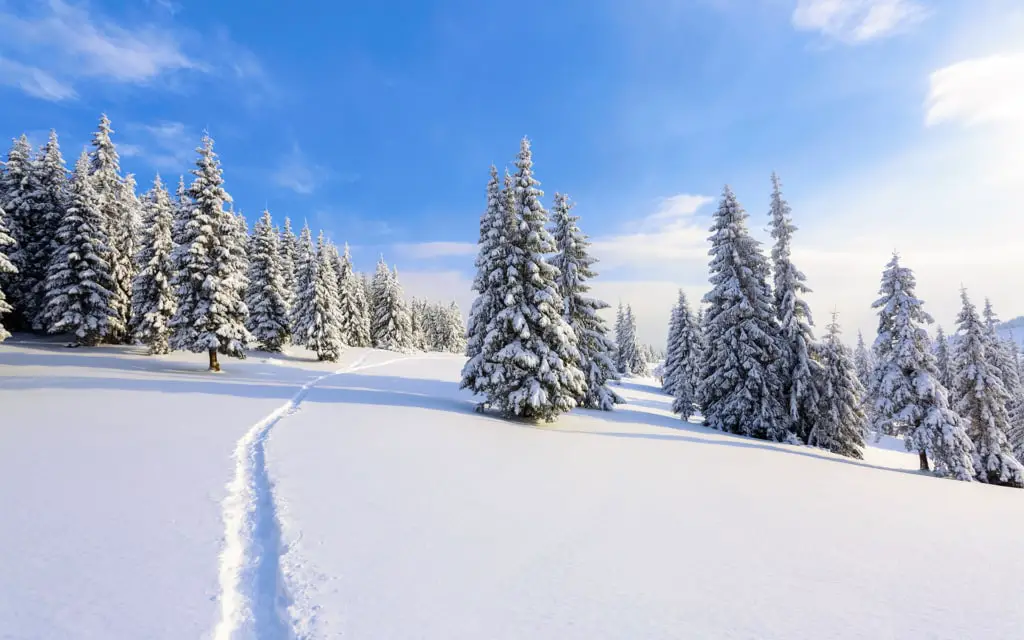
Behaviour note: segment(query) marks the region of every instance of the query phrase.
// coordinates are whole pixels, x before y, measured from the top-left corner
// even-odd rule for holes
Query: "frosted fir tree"
[[[410,346],[414,349],[424,351],[430,348],[427,342],[426,324],[427,320],[426,316],[427,306],[426,302],[413,298],[408,305],[410,322]]]
[[[305,345],[313,329],[315,306],[315,285],[318,268],[318,263],[310,229],[307,222],[301,229],[297,244],[296,255],[296,288],[294,302],[291,308],[291,324],[294,344]]]
[[[585,393],[576,400],[583,407],[608,411],[624,400],[608,387],[609,382],[620,378],[614,359],[616,351],[599,311],[609,307],[608,303],[586,295],[591,288],[588,282],[597,276],[592,267],[598,261],[589,255],[590,242],[578,226],[579,218],[571,213],[574,204],[563,194],[555,193],[552,214],[552,233],[557,253],[549,261],[559,272],[556,280],[563,303],[562,316],[575,335],[580,358],[580,367],[586,378]]]
[[[398,279],[397,268],[393,273],[388,267],[381,255],[373,281],[373,293],[371,323],[371,337],[374,347],[382,349],[397,350],[408,349],[411,345],[411,322]]]
[[[171,349],[208,353],[210,371],[220,372],[218,354],[244,359],[246,347],[253,338],[246,327],[248,311],[243,299],[246,286],[244,263],[239,257],[239,220],[224,206],[232,200],[224,188],[221,167],[213,148],[213,140],[205,134],[197,151],[199,155],[192,173],[195,177],[189,191],[188,221],[182,227],[182,243],[175,250],[176,273],[174,282],[179,305],[170,324],[172,331],[170,342]]]
[[[44,327],[41,315],[45,301],[44,283],[48,261],[42,261],[49,242],[48,213],[46,192],[40,182],[31,146],[23,134],[14,143],[9,153],[0,187],[3,197],[2,207],[8,215],[8,231],[15,241],[15,247],[9,258],[17,271],[16,275],[10,274],[5,282],[15,314],[12,324],[19,328],[38,330]]]
[[[293,232],[290,219],[285,216],[283,228],[280,233],[279,242],[281,273],[285,290],[285,300],[289,313],[294,304],[297,288],[296,276],[298,255],[298,239]]]
[[[174,250],[172,231],[174,220],[174,205],[158,174],[152,187],[145,199],[145,224],[142,229],[141,244],[137,259],[140,268],[133,281],[132,298],[132,316],[134,320],[134,337],[140,342],[148,346],[150,355],[169,353],[170,321],[177,307],[175,291],[172,282],[175,273]]]
[[[337,361],[344,346],[341,337],[337,311],[338,307],[337,277],[335,271],[335,262],[321,232],[318,237],[317,249],[311,260],[303,262],[304,272],[298,280],[306,287],[299,292],[297,306],[307,320],[300,326],[296,328],[296,340],[317,354],[319,360],[332,362]],[[303,236],[307,233],[304,227]]]
[[[678,301],[673,314],[674,325],[673,329],[674,333],[668,345],[664,368],[669,387],[673,396],[673,412],[680,415],[684,422],[694,415],[697,403],[697,389],[700,380],[699,369],[701,364],[699,328],[684,292],[680,289]]]
[[[948,389],[952,389],[953,381],[953,372],[949,347],[949,342],[942,327],[938,325],[935,339],[934,352],[936,360],[936,365],[940,383]]]
[[[174,222],[172,228],[172,239],[175,245],[179,245],[184,244],[185,238],[185,230],[191,217],[191,210],[192,202],[189,196],[185,181],[184,176],[179,176],[179,181],[175,192],[174,209]]]
[[[352,266],[349,244],[345,243],[338,264],[339,329],[344,343],[353,346],[367,346],[360,335],[359,327],[361,310],[357,304],[356,298],[359,292],[360,285]]]
[[[424,317],[426,321],[429,348],[434,351],[457,353],[464,353],[466,344],[466,331],[461,312],[457,304],[453,301],[449,305],[435,304],[426,306]]]
[[[955,399],[955,409],[966,422],[967,433],[974,445],[974,467],[977,479],[983,482],[1016,487],[1024,487],[1024,468],[1014,455],[1007,435],[1010,429],[1010,418],[1006,408],[1011,396],[1004,387],[999,372],[986,352],[986,329],[965,289],[961,289],[962,308],[957,320],[958,325],[952,394]]]
[[[573,408],[586,389],[586,377],[579,367],[579,353],[574,332],[562,317],[563,303],[557,285],[558,269],[547,262],[546,255],[555,251],[554,241],[547,229],[548,215],[540,201],[543,194],[538,188],[539,182],[534,178],[532,157],[529,140],[524,137],[516,163],[516,171],[506,201],[505,245],[506,249],[506,278],[499,292],[503,307],[488,326],[488,334],[483,346],[483,356],[490,375],[479,378],[475,391],[484,395],[483,408],[491,408],[506,416],[533,421],[550,421]]]
[[[826,328],[827,333],[818,354],[820,367],[815,383],[819,403],[813,415],[807,440],[808,445],[825,449],[838,454],[862,460],[867,419],[863,410],[863,389],[857,377],[856,369],[849,349],[841,342],[837,314],[833,313],[831,322]]]
[[[781,442],[789,438],[788,406],[784,405],[783,375],[787,359],[781,348],[782,341],[768,282],[769,268],[759,242],[750,236],[747,226],[747,215],[730,188],[726,186],[712,225],[709,273],[712,289],[703,299],[708,306],[705,327],[707,346],[701,378],[701,397],[706,424],[714,429]]]
[[[1021,393],[1021,380],[1019,376],[1019,364],[1007,342],[998,335],[998,328],[1000,321],[994,310],[990,300],[986,298],[983,313],[983,318],[985,327],[986,349],[990,362],[997,370],[1001,381],[1007,392],[1013,397]]]
[[[88,156],[83,152],[76,165],[71,184],[70,202],[57,233],[57,247],[47,272],[45,317],[51,333],[71,333],[78,345],[89,346],[96,345],[113,332],[125,330],[111,304],[114,285],[105,228],[105,222],[89,173]]]
[[[636,324],[631,305],[627,305],[623,317],[621,334],[617,334],[617,350],[618,358],[624,374],[643,376],[649,373],[646,359],[636,337]]]
[[[7,301],[4,291],[4,282],[3,278],[11,276],[17,273],[17,269],[9,257],[16,247],[15,241],[7,229],[7,215],[0,207],[0,344],[11,335],[4,325],[4,316],[12,312],[13,308]]]
[[[274,230],[270,212],[266,209],[255,225],[249,257],[248,286],[246,305],[249,310],[249,329],[255,341],[266,351],[280,352],[290,339],[289,309],[287,300],[288,290],[285,281],[280,248],[278,244],[278,233]]]
[[[903,436],[908,451],[918,451],[921,470],[928,470],[928,455],[932,457],[936,473],[969,482],[974,478],[973,447],[960,418],[949,406],[947,390],[941,385],[927,333],[923,325],[933,323],[932,318],[923,310],[923,302],[916,297],[916,281],[912,271],[900,264],[898,255],[894,254],[883,273],[879,299],[872,304],[879,314],[879,328],[874,346],[876,366],[872,382],[871,397],[874,403],[870,412],[875,432]]]
[[[813,321],[809,306],[802,296],[811,292],[806,283],[806,276],[793,264],[791,256],[792,235],[798,228],[792,223],[790,206],[782,196],[778,175],[773,172],[769,230],[774,241],[771,254],[774,278],[774,305],[779,327],[784,366],[782,374],[782,386],[792,432],[803,442],[808,437],[818,403],[815,382],[821,375],[818,365],[811,357],[814,340],[812,329]]]
[[[678,380],[677,373],[680,367],[680,360],[679,356],[681,335],[680,318],[682,300],[678,300],[676,305],[671,308],[666,345],[666,357],[661,367],[660,372],[662,383],[662,390],[669,395],[674,395]],[[679,293],[680,298],[685,297],[681,289]]]
[[[486,187],[487,199],[486,208],[480,219],[480,230],[475,265],[477,270],[472,286],[477,295],[471,307],[467,327],[467,341],[466,354],[469,359],[463,371],[462,388],[473,388],[476,377],[487,374],[481,370],[483,360],[480,355],[487,333],[487,328],[502,307],[497,292],[501,285],[505,265],[503,235],[505,211],[503,207],[505,200],[500,186],[496,166],[490,165],[490,177]]]
[[[858,331],[857,343],[854,353],[854,360],[859,382],[865,390],[870,387],[874,367],[873,358],[871,351],[865,344],[862,333]]]
[[[625,309],[623,304],[620,299],[617,309],[614,328],[615,334],[615,361],[617,369],[621,376],[629,373],[629,368],[627,363],[626,352],[622,347],[627,331],[625,316]]]
[[[41,311],[45,303],[45,272],[57,247],[56,237],[58,229],[69,205],[68,171],[60,149],[58,137],[55,131],[51,129],[47,143],[42,146],[39,156],[32,167],[42,191],[41,201],[42,213],[41,236],[31,251],[33,263],[37,265],[41,275],[32,294]],[[43,313],[39,313],[33,326],[34,330],[46,330]]]

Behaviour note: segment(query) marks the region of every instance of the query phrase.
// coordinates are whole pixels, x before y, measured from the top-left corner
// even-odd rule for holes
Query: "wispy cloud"
[[[592,241],[592,251],[605,267],[649,267],[661,261],[705,259],[707,250],[706,239],[708,235],[706,221],[695,217],[698,211],[713,200],[710,196],[687,194],[678,194],[661,199],[655,211],[627,224],[628,228],[624,233],[595,237]]]
[[[302,150],[298,143],[293,143],[291,150],[283,157],[279,166],[273,171],[272,178],[277,185],[303,195],[310,195],[320,186],[327,181],[337,176],[333,171],[310,160]],[[352,174],[339,177],[351,182],[359,177]]]
[[[929,79],[929,90],[926,106],[926,124],[931,126],[946,123],[954,123],[969,126],[988,124],[1000,124],[1012,126],[1019,131],[1024,131],[1024,49],[1018,51],[965,60],[933,72]]]
[[[118,152],[124,157],[137,157],[157,170],[170,174],[185,173],[193,161],[200,136],[197,132],[190,130],[184,123],[173,121],[162,121],[154,123],[131,123],[125,126],[125,142],[118,142]]]
[[[86,3],[74,3],[63,0],[48,0],[35,3],[0,3],[0,35],[4,42],[4,56],[0,61],[0,83],[17,88],[34,97],[52,101],[60,101],[78,97],[77,86],[87,81],[132,85],[147,85],[187,72],[230,77],[269,84],[255,56],[222,34],[213,39],[217,46],[210,47],[210,38],[203,38],[190,31],[165,24],[135,23],[118,23]],[[156,1],[173,16],[175,3]],[[227,50],[232,55],[219,55]]]
[[[798,0],[791,19],[794,27],[800,30],[819,32],[828,37],[851,44],[860,43],[894,34],[922,20],[927,14],[925,8],[913,0]]]
[[[398,243],[393,246],[393,250],[400,255],[411,258],[422,259],[461,256],[471,256],[476,254],[478,248],[476,243],[436,241],[434,242],[412,243]]]

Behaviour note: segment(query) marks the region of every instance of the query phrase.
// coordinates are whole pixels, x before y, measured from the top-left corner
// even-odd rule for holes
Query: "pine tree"
[[[282,252],[278,244],[279,234],[274,230],[270,212],[266,209],[255,225],[249,259],[249,284],[245,303],[249,310],[249,329],[257,343],[266,351],[280,352],[290,337],[289,311],[287,301],[288,292],[285,282],[282,261]]]
[[[291,228],[290,218],[285,217],[279,240],[281,271],[282,278],[285,289],[285,300],[289,313],[295,303],[297,284],[296,276],[298,247],[298,240]]]
[[[1007,342],[999,336],[998,329],[1000,322],[994,310],[990,300],[986,297],[983,315],[985,330],[986,350],[991,363],[995,368],[1005,389],[1012,397],[1020,393],[1021,389],[1021,380],[1019,376],[1019,366]]]
[[[530,143],[525,137],[521,143],[514,179],[506,190],[505,215],[506,278],[494,299],[503,301],[503,307],[488,325],[488,333],[483,346],[484,370],[491,373],[479,378],[474,390],[485,395],[484,407],[490,407],[507,416],[515,416],[523,419],[552,421],[561,413],[571,410],[584,392],[586,379],[579,367],[579,353],[573,331],[562,317],[563,304],[557,286],[558,270],[546,261],[545,256],[554,250],[553,239],[546,229],[548,215],[540,201],[542,194],[534,177]]]
[[[184,176],[179,176],[179,180],[175,195],[174,208],[174,222],[172,228],[172,241],[177,246],[185,243],[186,228],[191,218],[191,208],[192,204],[185,182]]]
[[[697,387],[699,383],[700,351],[699,329],[684,292],[680,289],[678,302],[673,315],[675,322],[673,339],[669,343],[669,348],[665,361],[665,374],[674,399],[672,408],[674,413],[679,414],[683,420],[688,420],[693,415],[697,400]]]
[[[587,281],[597,276],[592,267],[598,261],[590,256],[588,250],[590,243],[578,226],[578,217],[571,214],[572,204],[564,194],[555,193],[552,215],[553,227],[552,232],[557,252],[550,262],[559,272],[556,280],[563,303],[562,316],[574,333],[580,358],[580,367],[586,378],[585,392],[576,399],[580,406],[594,409],[611,410],[614,404],[624,402],[608,385],[608,381],[619,380],[619,375],[614,361],[615,347],[607,334],[607,327],[598,312],[610,306],[605,302],[585,295],[592,289]],[[496,179],[496,173],[492,168],[492,178]]]
[[[873,369],[874,365],[871,353],[865,344],[862,333],[858,330],[858,335],[854,358],[858,380],[864,389],[868,389],[871,383]]]
[[[175,267],[173,256],[172,228],[174,221],[174,206],[158,174],[145,200],[145,213],[146,223],[142,230],[141,245],[137,260],[140,268],[133,282],[132,316],[135,320],[134,337],[149,347],[150,354],[165,354],[169,352],[170,321],[176,309],[176,297],[172,283]]]
[[[170,324],[172,332],[170,348],[208,353],[211,372],[220,371],[218,353],[244,359],[246,348],[252,337],[246,328],[248,310],[243,300],[246,286],[244,263],[239,257],[240,245],[244,246],[239,235],[239,220],[224,206],[232,200],[223,187],[222,172],[210,137],[204,134],[193,174],[195,178],[188,192],[188,218],[181,231],[182,244],[175,251],[175,287],[179,305]]]
[[[42,236],[34,250],[32,260],[38,267],[42,276],[37,283],[33,297],[37,302],[40,311],[44,310],[46,297],[45,282],[45,273],[57,248],[57,232],[69,204],[69,189],[67,168],[60,150],[58,138],[55,131],[51,130],[47,141],[43,146],[33,168],[42,191],[41,206],[43,211],[41,228]],[[33,329],[45,331],[45,313],[38,313]]]
[[[939,379],[940,383],[947,389],[952,389],[953,381],[953,375],[949,350],[949,343],[942,327],[938,325],[936,333],[934,351]]]
[[[315,318],[315,288],[318,266],[310,228],[306,222],[301,230],[297,243],[295,264],[296,268],[295,276],[296,284],[294,303],[291,308],[291,324],[294,344],[306,345],[313,330]]]
[[[987,331],[965,289],[961,289],[962,309],[958,317],[953,394],[956,409],[966,422],[967,433],[974,445],[974,468],[978,481],[1024,488],[1024,468],[1015,457],[1007,437],[1010,427],[1010,419],[1007,410],[1010,395],[1005,388],[998,369],[993,365],[987,351]]]
[[[391,272],[381,255],[373,281],[373,294],[371,306],[370,333],[373,346],[380,349],[401,350],[410,347],[411,322],[402,295],[402,290],[398,282],[397,271]]]
[[[434,351],[457,353],[464,353],[466,345],[466,331],[458,305],[453,301],[449,305],[435,304],[425,305],[425,329],[429,348]]]
[[[47,272],[45,317],[51,333],[68,332],[74,334],[77,344],[89,346],[96,345],[114,331],[123,331],[120,318],[111,305],[114,285],[105,230],[105,223],[89,173],[88,156],[83,152],[77,163],[71,185],[70,202],[57,233],[57,248]]]
[[[15,248],[15,241],[7,231],[6,214],[0,207],[0,277],[16,274],[17,270],[8,256]],[[13,311],[13,307],[7,302],[2,281],[0,281],[0,344],[11,335],[4,325],[4,316]]]
[[[679,382],[678,376],[680,371],[681,336],[680,316],[682,312],[682,306],[685,295],[680,288],[677,304],[671,308],[666,345],[666,357],[661,368],[662,390],[666,393],[674,396]]]
[[[45,289],[43,285],[49,260],[45,256],[45,249],[51,240],[46,234],[53,231],[47,227],[49,216],[47,194],[39,179],[31,147],[26,136],[22,135],[13,145],[9,153],[0,190],[3,194],[2,207],[8,215],[9,232],[16,244],[9,258],[16,269],[16,277],[10,273],[6,285],[15,313],[12,324],[16,327],[38,330],[44,327],[41,315],[45,302]]]
[[[504,205],[506,201],[499,184],[496,166],[490,165],[490,177],[487,186],[487,206],[481,217],[477,256],[475,262],[477,272],[471,289],[478,294],[471,307],[467,328],[467,341],[466,354],[469,359],[462,373],[461,388],[475,388],[477,379],[489,375],[482,368],[485,360],[481,354],[489,325],[503,306],[496,293],[501,287],[505,264],[503,237],[505,210]]]
[[[947,390],[940,384],[927,333],[922,325],[931,323],[932,319],[923,309],[923,302],[915,297],[916,280],[911,270],[900,265],[899,256],[894,254],[883,273],[879,299],[872,304],[879,312],[879,326],[874,348],[877,363],[872,382],[871,396],[874,403],[871,413],[875,431],[904,437],[908,451],[918,450],[922,470],[928,470],[928,454],[932,456],[937,473],[969,482],[973,477],[973,446],[958,415],[949,407]]]
[[[427,303],[413,298],[409,304],[409,313],[411,332],[410,344],[413,349],[424,351],[432,349],[432,346],[428,344],[426,326]]]
[[[863,459],[864,435],[866,428],[866,417],[863,410],[863,389],[856,375],[856,369],[848,349],[840,340],[840,330],[837,320],[837,314],[833,312],[832,321],[826,328],[827,334],[819,353],[820,363],[819,377],[815,382],[819,405],[813,414],[811,426],[806,443],[850,458]]]
[[[751,237],[747,228],[747,215],[730,188],[726,186],[711,229],[711,261],[709,267],[712,289],[703,299],[708,306],[705,327],[707,349],[702,370],[700,396],[707,425],[719,430],[782,442],[788,438],[788,407],[783,405],[782,373],[786,360],[781,348],[780,332],[767,279],[770,268],[758,242]]]
[[[627,374],[629,369],[626,358],[626,353],[622,347],[627,331],[625,316],[625,307],[620,299],[616,312],[616,316],[614,329],[615,333],[615,361],[618,372],[622,375]]]
[[[632,312],[631,305],[627,305],[624,312],[621,312],[621,322],[617,317],[616,340],[616,354],[617,364],[623,375],[643,376],[648,373],[647,363],[643,355],[643,351],[636,338],[636,323]]]
[[[310,244],[308,225],[303,229],[300,241],[300,272],[297,277],[301,287],[297,299],[296,310],[301,319],[295,330],[296,339],[316,353],[319,360],[335,362],[339,358],[343,345],[341,337],[337,310],[339,305],[334,260],[324,241],[323,233],[319,233],[316,253],[310,252],[308,259],[304,254],[308,251],[305,245]]]
[[[783,359],[782,386],[792,432],[802,441],[807,441],[818,403],[815,381],[823,374],[811,355],[814,338],[811,328],[813,322],[809,306],[802,297],[811,291],[806,284],[806,277],[793,263],[791,257],[792,234],[798,229],[792,222],[790,206],[782,196],[779,177],[773,172],[770,218],[770,231],[775,243],[772,249],[772,261],[774,277],[774,305],[779,327]]]

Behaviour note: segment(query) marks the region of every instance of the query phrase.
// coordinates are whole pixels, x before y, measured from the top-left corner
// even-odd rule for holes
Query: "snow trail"
[[[219,562],[219,575],[221,614],[213,634],[214,640],[275,640],[295,637],[288,609],[291,601],[281,563],[282,554],[281,528],[267,467],[265,445],[272,429],[280,420],[295,411],[313,387],[329,377],[387,365],[416,357],[400,357],[365,365],[366,354],[351,364],[305,383],[291,399],[251,427],[237,443],[234,451],[235,473],[228,487],[228,495],[222,503],[225,541]]]

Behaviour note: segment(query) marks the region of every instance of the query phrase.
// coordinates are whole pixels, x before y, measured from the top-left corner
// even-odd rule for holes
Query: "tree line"
[[[921,469],[960,480],[1024,487],[1024,389],[1016,343],[998,337],[998,321],[988,300],[981,315],[964,289],[955,339],[947,340],[940,327],[934,344],[925,327],[933,322],[916,296],[916,276],[895,253],[882,274],[879,297],[873,305],[878,314],[878,333],[870,349],[859,334],[855,352],[844,344],[835,312],[822,340],[815,340],[811,310],[804,297],[810,291],[805,277],[790,257],[795,227],[777,175],[773,174],[769,226],[773,242],[770,259],[749,232],[748,215],[727,185],[711,224],[709,277],[711,286],[696,314],[682,291],[671,315],[665,363],[662,368],[663,388],[674,396],[673,410],[686,420],[699,413],[708,427],[761,439],[814,446],[859,459],[869,433],[902,437],[908,450],[919,453]]]
[[[242,358],[250,347],[279,352],[288,344],[304,345],[326,361],[335,361],[346,345],[461,352],[464,348],[464,327],[458,306],[405,299],[397,272],[380,259],[372,279],[354,270],[347,244],[342,252],[320,232],[315,243],[307,223],[296,237],[287,218],[279,229],[265,210],[250,232],[244,216],[234,210],[210,136],[203,135],[190,186],[181,177],[173,197],[158,174],[151,189],[139,198],[133,175],[122,176],[110,121],[103,115],[89,148],[82,151],[69,175],[54,131],[36,154],[24,134],[14,141],[0,178],[0,341],[8,337],[10,329],[69,335],[76,346],[140,343],[154,355],[176,350],[208,353],[210,370],[220,371],[218,354]]]

